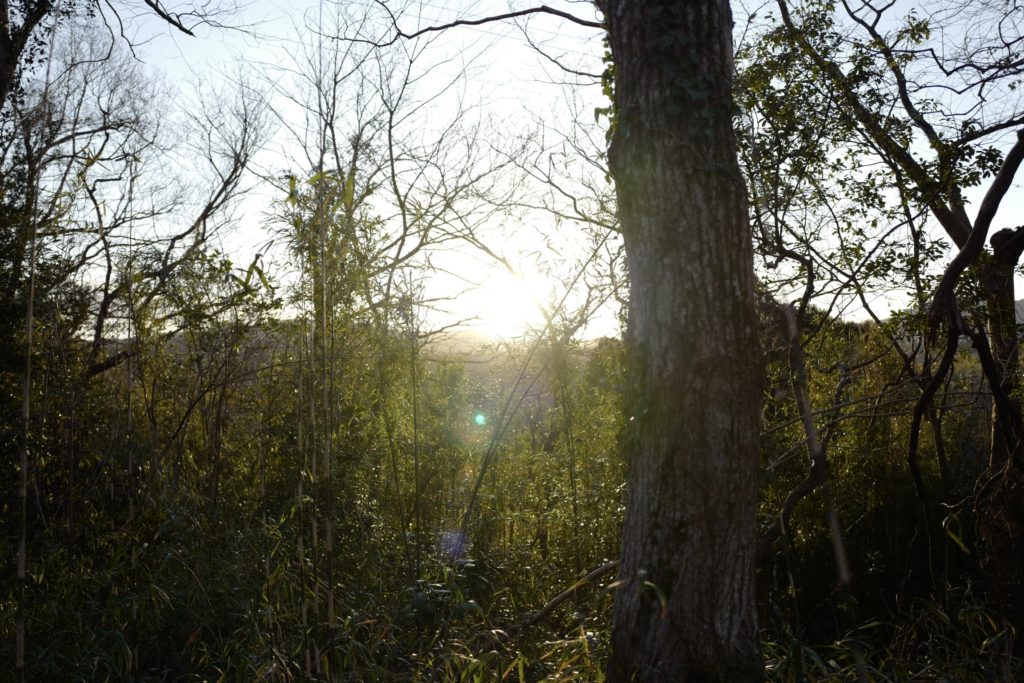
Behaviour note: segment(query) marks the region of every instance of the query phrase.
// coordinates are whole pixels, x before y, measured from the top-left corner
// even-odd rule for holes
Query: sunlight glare
[[[526,277],[505,272],[498,272],[481,284],[478,295],[480,299],[478,326],[488,335],[498,338],[510,338],[524,335],[528,330],[542,327],[546,323],[541,304],[546,300],[546,293],[540,277]]]

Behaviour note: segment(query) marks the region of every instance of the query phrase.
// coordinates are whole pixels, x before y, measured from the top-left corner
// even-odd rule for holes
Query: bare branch
[[[179,18],[170,14],[162,7],[160,3],[155,0],[144,0],[147,5],[162,19],[175,28],[189,36],[195,37],[194,32],[188,28],[184,26]]]
[[[383,42],[362,39],[342,38],[346,41],[371,44],[376,47],[386,47],[394,44],[402,39],[411,40],[430,33],[441,32],[463,26],[478,26],[535,14],[546,14],[558,17],[584,27],[599,29],[605,29],[604,23],[584,19],[563,11],[543,5],[537,7],[475,19],[466,19],[458,20],[444,24],[430,26],[408,33],[398,28],[397,19],[386,6],[383,2],[378,2],[389,14],[393,23],[396,33],[390,40]]]
[[[554,608],[570,597],[578,590],[610,572],[618,566],[618,561],[613,561],[602,565],[593,570],[569,587],[521,622],[520,628],[525,628],[533,625],[547,617]]]

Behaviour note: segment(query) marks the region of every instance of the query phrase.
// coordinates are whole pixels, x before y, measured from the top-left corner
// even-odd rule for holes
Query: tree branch
[[[162,19],[175,28],[189,36],[195,37],[193,31],[183,25],[180,18],[173,16],[169,13],[155,0],[144,0],[147,5]]]
[[[971,234],[971,226],[965,223],[963,218],[944,204],[935,182],[930,178],[925,167],[883,127],[877,114],[871,111],[857,95],[857,89],[836,63],[822,54],[812,45],[803,31],[796,26],[790,14],[787,0],[776,0],[783,24],[794,42],[800,49],[822,72],[833,84],[841,101],[850,109],[852,115],[863,128],[866,135],[893,159],[922,193],[923,200],[947,233],[958,246],[967,244]]]
[[[970,264],[974,262],[983,249],[989,227],[1002,199],[1008,190],[1019,167],[1024,158],[1024,129],[1018,132],[1018,140],[1007,155],[1001,168],[983,200],[970,235],[944,273],[936,290],[929,313],[929,320],[934,330],[943,312],[948,310],[952,301],[953,292],[961,274]]]
[[[396,33],[389,41],[382,42],[354,39],[346,39],[352,42],[367,43],[379,48],[392,45],[402,39],[411,40],[429,33],[439,32],[463,26],[478,26],[534,14],[546,14],[558,17],[584,27],[599,29],[605,29],[604,23],[584,19],[563,11],[552,8],[544,5],[517,11],[475,19],[458,20],[445,24],[429,26],[410,33],[401,30],[398,26],[397,19],[386,6],[383,2],[379,2],[385,9],[391,17]]]
[[[841,414],[842,397],[845,389],[852,379],[848,368],[844,368],[835,390],[831,407],[827,412],[831,413],[831,419],[823,438],[819,438],[819,433],[814,423],[814,415],[808,395],[808,383],[796,312],[790,304],[781,310],[789,338],[789,360],[793,381],[793,389],[806,436],[806,442],[810,459],[810,467],[804,479],[789,492],[773,525],[764,533],[759,542],[759,555],[765,558],[777,539],[789,533],[789,520],[796,505],[822,485],[828,482],[828,465],[827,456],[828,440]],[[836,552],[839,566],[844,569],[847,565],[841,543],[836,537]],[[848,570],[843,569],[840,574],[848,576]]]
[[[1003,198],[1009,189],[1018,169],[1024,158],[1024,129],[1017,131],[1017,141],[1005,158],[1002,167],[992,183],[983,200],[975,221],[975,230],[982,227],[986,233]]]
[[[527,628],[537,623],[548,616],[553,609],[570,597],[578,590],[618,567],[619,561],[612,561],[600,566],[589,573],[551,600],[538,610],[521,622],[520,628]]]

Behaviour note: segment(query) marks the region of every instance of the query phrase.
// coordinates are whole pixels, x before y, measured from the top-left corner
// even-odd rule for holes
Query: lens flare
[[[474,417],[474,421],[476,425],[481,426],[486,425],[487,421],[486,416],[482,413],[477,413]]]

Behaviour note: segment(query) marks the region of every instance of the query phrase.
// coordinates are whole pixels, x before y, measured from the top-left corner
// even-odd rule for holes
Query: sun
[[[486,278],[473,293],[477,318],[472,325],[492,338],[509,339],[522,336],[531,330],[543,327],[545,323],[543,304],[548,297],[544,279],[539,276],[524,274],[513,274],[503,270],[489,271]]]

